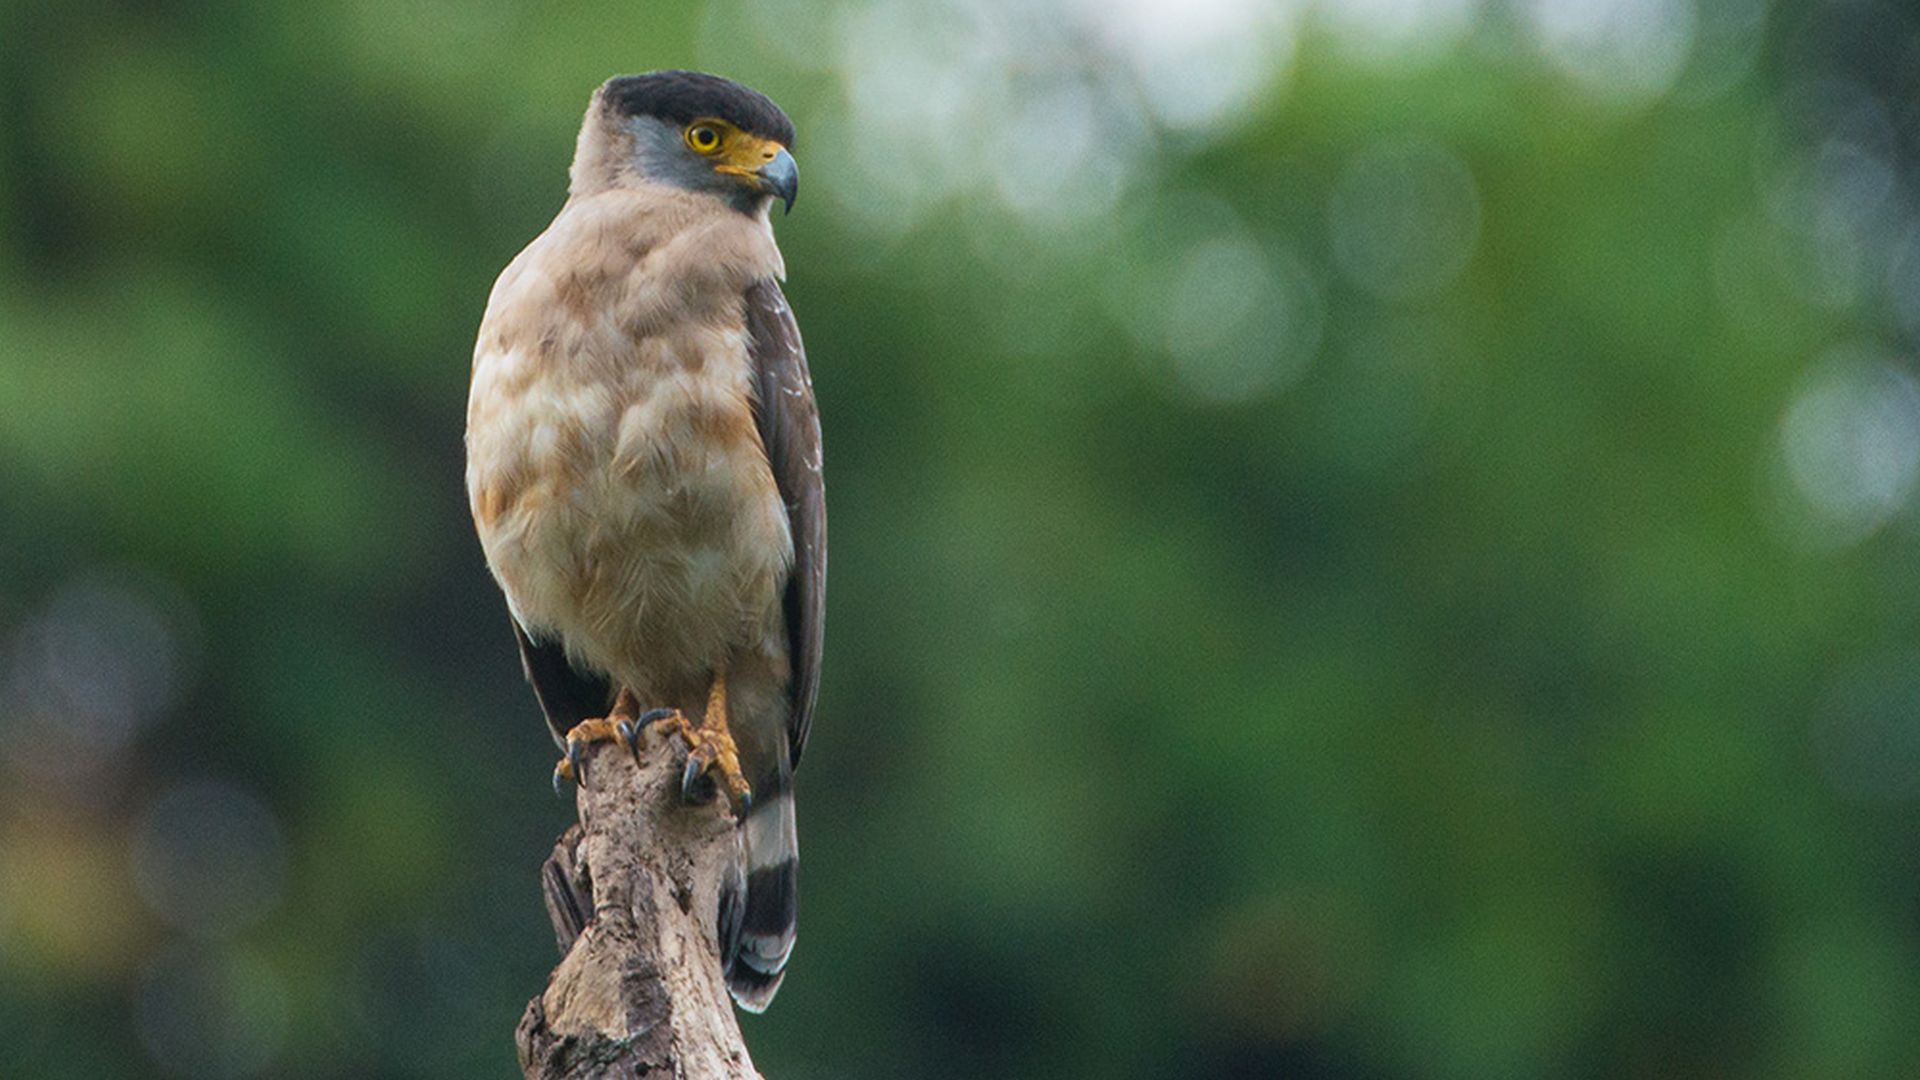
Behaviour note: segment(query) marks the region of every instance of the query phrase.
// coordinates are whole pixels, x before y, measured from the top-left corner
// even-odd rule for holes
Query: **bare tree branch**
[[[688,1080],[759,1080],[743,1042],[723,977],[716,928],[721,886],[737,864],[739,839],[724,798],[693,807],[681,800],[678,782],[686,751],[679,741],[649,731],[645,736],[639,765],[619,745],[597,744],[586,755],[585,781],[577,791],[580,823],[563,834],[542,870],[543,892],[563,958],[551,974],[546,991],[529,1003],[516,1035],[522,1068],[528,1080],[633,1080],[670,1077]]]

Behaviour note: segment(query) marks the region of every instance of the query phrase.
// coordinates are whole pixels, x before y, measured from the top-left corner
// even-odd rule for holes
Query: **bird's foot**
[[[594,742],[610,741],[626,747],[638,761],[640,721],[617,703],[615,709],[607,717],[582,721],[569,730],[565,738],[565,753],[553,770],[553,784],[556,795],[561,793],[563,782],[585,783],[584,750]]]
[[[742,816],[751,805],[751,789],[741,767],[738,748],[727,725],[724,680],[717,678],[703,723],[696,725],[678,710],[654,710],[642,718],[669,733],[678,735],[689,747],[687,763],[682,775],[682,798],[691,803],[704,803],[713,797],[716,779],[723,786],[735,811]]]
[[[705,726],[693,731],[689,740],[690,750],[682,781],[682,797],[691,802],[701,802],[712,797],[716,777],[724,786],[730,800],[739,813],[744,814],[751,805],[751,790],[741,768],[736,745],[728,729]]]

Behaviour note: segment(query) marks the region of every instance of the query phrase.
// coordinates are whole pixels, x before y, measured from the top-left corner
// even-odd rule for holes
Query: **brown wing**
[[[793,677],[789,692],[792,707],[789,731],[792,764],[797,765],[809,731],[819,682],[823,631],[827,546],[821,434],[817,407],[799,330],[778,284],[766,279],[751,286],[745,294],[746,319],[755,378],[755,419],[779,490],[787,506],[794,549],[794,562],[784,601]]]

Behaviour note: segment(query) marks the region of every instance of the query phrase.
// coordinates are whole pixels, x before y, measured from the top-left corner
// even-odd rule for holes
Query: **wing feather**
[[[516,619],[512,620],[526,675],[532,685],[556,741],[563,743],[566,733],[582,720],[606,716],[612,703],[613,689],[607,677],[582,672],[570,662],[561,644],[537,641]]]
[[[788,513],[795,557],[783,602],[792,668],[790,736],[791,763],[797,765],[809,732],[818,689],[824,626],[824,596],[827,559],[826,518],[821,434],[817,406],[798,326],[778,284],[770,279],[754,283],[745,293],[745,310],[755,382],[755,417],[762,442]]]

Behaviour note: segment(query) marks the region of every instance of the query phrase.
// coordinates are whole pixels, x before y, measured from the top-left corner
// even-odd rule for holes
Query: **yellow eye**
[[[686,139],[690,147],[702,154],[709,154],[718,149],[721,142],[721,135],[713,126],[701,124],[689,128],[686,133]]]

